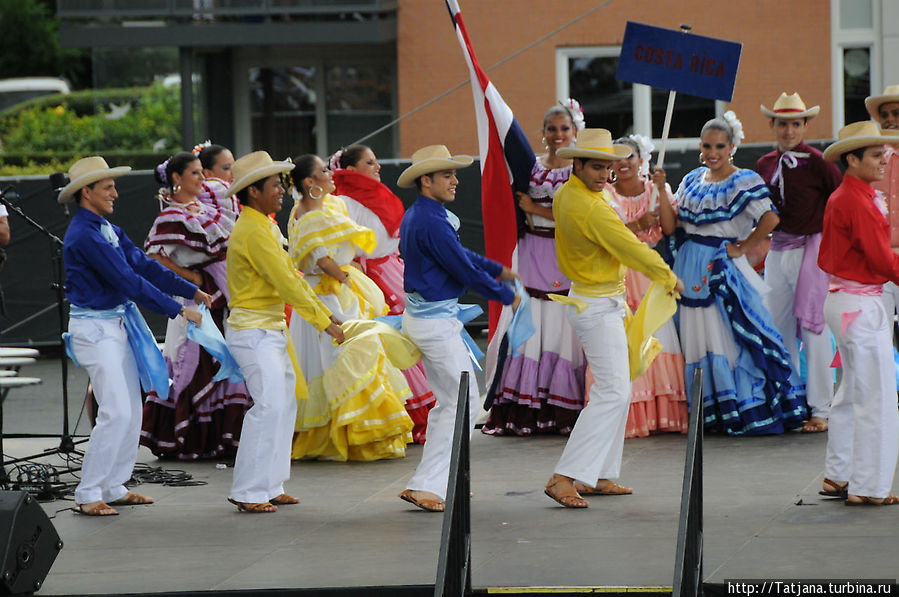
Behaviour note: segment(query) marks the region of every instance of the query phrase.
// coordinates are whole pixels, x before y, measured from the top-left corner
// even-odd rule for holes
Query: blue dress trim
[[[708,169],[703,166],[688,173],[681,183],[677,193],[678,197],[678,216],[681,221],[697,226],[701,226],[731,220],[744,211],[753,200],[770,199],[770,192],[763,179],[756,173],[750,170],[740,169],[723,181],[711,182],[704,180]]]

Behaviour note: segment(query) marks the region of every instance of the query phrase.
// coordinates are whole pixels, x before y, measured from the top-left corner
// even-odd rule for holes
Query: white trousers
[[[624,297],[602,298],[589,298],[570,294],[588,303],[588,307],[578,314],[574,307],[569,307],[568,320],[582,343],[586,358],[595,380],[590,390],[589,403],[580,413],[554,472],[593,486],[599,478],[617,478],[620,474],[625,430],[630,401],[631,386],[627,344],[624,326],[625,306]]]
[[[888,316],[892,322],[894,316],[897,308],[899,305],[899,286],[892,282],[887,281],[883,287],[883,298],[887,313]]]
[[[765,297],[765,302],[776,326],[783,337],[784,344],[790,354],[795,371],[800,372],[800,350],[797,338],[797,320],[793,313],[793,304],[801,265],[805,247],[786,250],[773,250],[769,252],[765,262],[765,282],[772,288]],[[800,330],[802,342],[806,349],[807,378],[806,382],[807,400],[812,416],[828,418],[834,394],[833,372],[830,367],[833,357],[830,329],[826,326],[820,335],[804,328]]]
[[[124,483],[130,479],[137,458],[142,417],[142,405],[138,369],[121,318],[107,319],[70,318],[69,325],[74,355],[78,362],[88,373],[98,405],[98,414],[83,461],[80,482],[75,491],[75,503],[83,504],[101,500],[108,502],[117,500],[127,493]]]
[[[290,452],[297,408],[295,393],[296,376],[287,349],[287,335],[283,331],[259,329],[239,330],[228,329],[227,334],[227,345],[243,373],[253,404],[244,417],[239,445],[235,461],[231,495],[236,502],[263,503],[284,493],[284,483],[290,478]]]
[[[469,353],[460,335],[463,325],[457,318],[417,318],[406,312],[403,316],[403,331],[420,349],[427,379],[436,399],[436,404],[428,414],[426,443],[423,448],[421,461],[407,486],[408,489],[433,493],[442,499],[446,499],[461,372],[469,371],[469,406],[470,414],[467,431],[471,434],[480,410],[480,394]]]
[[[836,338],[842,361],[842,378],[831,408],[825,464],[826,477],[838,482],[849,482],[848,493],[882,499],[890,494],[899,452],[899,413],[897,409],[897,388],[891,338],[891,321],[880,297],[859,296],[843,292],[829,294],[825,304],[825,316]],[[844,314],[859,313],[843,332],[842,319]]]

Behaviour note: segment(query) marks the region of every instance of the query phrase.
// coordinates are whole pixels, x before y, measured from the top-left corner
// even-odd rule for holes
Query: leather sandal
[[[285,493],[283,493],[278,496],[269,500],[269,503],[277,506],[284,505],[291,505],[298,504],[300,500],[297,498],[289,495]]]
[[[74,511],[87,516],[112,516],[120,514],[115,509],[101,500],[96,502],[92,502],[88,504],[77,504],[71,509]]]
[[[895,505],[899,504],[899,497],[893,495],[889,495],[884,498],[875,498],[864,496],[848,495],[845,505],[848,506],[882,506]]]
[[[434,495],[434,498],[424,497],[419,497],[423,494],[435,495],[428,492],[407,489],[397,495],[399,498],[423,510],[430,512],[443,512],[445,509],[445,503]]]
[[[582,496],[588,495],[595,496],[609,496],[630,495],[634,492],[632,488],[623,486],[610,480],[605,480],[606,484],[600,486],[598,482],[596,486],[591,486],[578,482],[574,482],[574,489]]]
[[[821,417],[812,416],[809,420],[803,422],[801,429],[803,433],[813,433],[824,432],[828,430],[828,420]]]
[[[822,483],[822,488],[817,494],[827,497],[845,499],[848,497],[848,482],[840,483],[825,477]]]
[[[589,504],[578,492],[575,487],[573,480],[562,475],[554,474],[545,487],[544,493],[549,497],[564,507],[569,508],[587,508]]]
[[[110,505],[148,505],[154,503],[154,499],[150,497],[145,496],[129,491],[122,497],[114,501],[110,502]]]
[[[237,506],[239,512],[254,513],[269,513],[277,511],[277,506],[269,502],[259,503],[250,503],[237,501],[229,497],[227,501]]]

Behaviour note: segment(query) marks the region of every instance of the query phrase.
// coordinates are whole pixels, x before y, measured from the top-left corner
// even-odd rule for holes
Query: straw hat
[[[110,168],[104,158],[97,156],[90,156],[76,161],[70,168],[68,174],[70,182],[63,188],[58,197],[58,203],[69,203],[74,201],[75,194],[83,187],[107,178],[114,178],[127,174],[131,171],[131,167],[125,166]]]
[[[633,149],[629,145],[613,143],[611,132],[607,129],[595,128],[585,128],[578,133],[575,145],[557,150],[556,155],[561,158],[581,158],[605,160],[612,160],[625,159],[633,153]]]
[[[766,117],[772,118],[789,119],[813,118],[820,112],[820,106],[815,106],[807,109],[805,104],[798,93],[799,92],[788,95],[783,91],[775,103],[772,110],[763,105],[759,106],[762,112]]]
[[[225,194],[226,198],[231,196],[246,187],[255,182],[273,175],[288,172],[294,169],[295,165],[288,161],[274,161],[266,151],[256,151],[241,157],[235,161],[232,167],[234,181]]]
[[[414,181],[420,176],[444,170],[461,169],[469,166],[473,163],[474,157],[464,155],[452,156],[445,145],[432,145],[421,148],[412,154],[412,163],[398,178],[397,185],[402,188],[409,188],[414,186]]]
[[[869,120],[852,123],[843,127],[838,134],[838,140],[826,148],[823,154],[824,160],[835,161],[839,160],[841,155],[859,148],[881,145],[899,141],[899,131],[882,131],[876,123]]]
[[[879,107],[885,103],[899,102],[899,85],[892,85],[886,87],[882,95],[878,96],[870,96],[865,99],[865,105],[867,110],[872,117],[879,122],[880,118],[878,113]]]

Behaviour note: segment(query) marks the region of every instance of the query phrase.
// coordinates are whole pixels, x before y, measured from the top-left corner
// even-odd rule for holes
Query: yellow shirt
[[[568,181],[556,192],[552,206],[555,223],[555,236],[557,259],[560,270],[573,282],[572,290],[588,296],[617,296],[625,293],[624,279],[627,267],[642,272],[651,280],[660,283],[666,291],[671,291],[677,283],[677,278],[656,251],[640,241],[625,225],[611,206],[608,191],[591,192],[581,180],[572,174]]]
[[[281,245],[281,234],[276,225],[265,215],[254,209],[247,207],[242,210],[231,234],[227,255],[227,275],[230,298],[229,305],[232,311],[228,321],[230,327],[237,330],[256,328],[286,330],[284,309],[286,302],[292,305],[296,312],[320,331],[328,327],[331,312],[314,293],[308,284],[291,265],[289,256]]]

